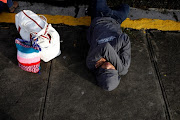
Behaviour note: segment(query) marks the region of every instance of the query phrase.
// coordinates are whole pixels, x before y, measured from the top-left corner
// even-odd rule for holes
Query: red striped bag
[[[40,50],[41,55],[41,59],[46,62],[47,62],[60,55],[61,51],[60,50],[60,37],[58,33],[51,25],[47,23],[47,19],[42,15],[38,15],[33,12],[29,10],[24,10],[15,15],[15,24],[18,31],[23,40],[27,41],[31,41],[32,46],[33,45],[36,45],[40,47],[41,51]]]

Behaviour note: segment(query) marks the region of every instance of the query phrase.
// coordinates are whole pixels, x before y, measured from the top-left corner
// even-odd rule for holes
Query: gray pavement
[[[38,119],[49,120],[128,120],[179,120],[180,118],[179,109],[180,111],[179,82],[179,43],[178,39],[180,36],[178,32],[164,32],[153,30],[146,31],[124,30],[131,37],[132,49],[132,62],[127,75],[122,77],[121,83],[118,88],[111,92],[106,92],[97,86],[94,76],[88,70],[85,65],[85,57],[88,50],[88,46],[85,36],[87,27],[81,26],[74,27],[63,25],[53,25],[60,34],[63,41],[61,44],[62,55],[47,63],[41,62],[41,74],[35,74],[22,71],[17,65],[15,44],[14,43],[14,39],[19,36],[14,24],[0,24],[1,41],[0,48],[0,67],[0,78],[1,82],[0,87],[0,119],[3,120],[34,120]]]
[[[179,75],[180,73],[180,50],[179,45],[180,47],[180,43],[179,39],[180,37],[179,33],[169,32],[151,31],[147,33],[147,38],[150,44],[152,55],[152,61],[156,72],[160,83],[161,89],[163,92],[166,103],[169,110],[171,119],[176,120],[180,119],[180,94],[180,87],[179,89],[180,79]]]
[[[26,72],[20,69],[17,64],[16,53],[16,49],[14,41],[19,35],[14,24],[0,23],[0,120],[180,120],[180,91],[179,87],[180,81],[179,73],[180,75],[180,49],[179,32],[165,32],[154,30],[139,31],[128,29],[124,29],[122,30],[130,36],[132,47],[132,62],[128,74],[122,77],[120,85],[114,91],[108,92],[103,90],[97,86],[93,74],[86,68],[85,61],[89,46],[86,40],[86,34],[87,26],[76,26],[76,27],[59,24],[60,25],[52,25],[59,33],[62,41],[61,46],[62,54],[58,57],[47,63],[41,62],[41,74],[35,74]]]

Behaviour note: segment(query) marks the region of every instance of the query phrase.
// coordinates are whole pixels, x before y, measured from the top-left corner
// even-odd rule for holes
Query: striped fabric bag
[[[37,73],[40,71],[40,56],[39,47],[37,46],[33,46],[29,45],[29,43],[28,42],[18,38],[15,41],[15,42],[17,50],[17,58],[19,67],[23,70],[28,72]]]

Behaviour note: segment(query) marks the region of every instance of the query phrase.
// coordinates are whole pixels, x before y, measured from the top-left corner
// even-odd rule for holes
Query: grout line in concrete
[[[46,89],[44,99],[45,97],[42,109],[42,115],[40,119],[43,120],[44,120],[44,117],[46,105],[47,98],[49,86],[50,78],[52,66],[52,61],[50,61],[49,75],[48,78]]]
[[[164,107],[163,105],[166,117],[166,120],[171,120],[171,116],[169,110],[169,105],[166,92],[165,91],[165,87],[164,87],[160,73],[157,62],[155,58],[156,58],[153,48],[151,41],[148,37],[149,32],[150,31],[146,30],[146,41],[147,47],[149,54],[151,62],[157,77],[159,85],[159,87],[161,91],[162,96],[164,103]]]
[[[138,29],[136,30],[147,29],[155,29],[163,31],[180,31],[180,22],[177,22],[173,20],[166,20],[154,19],[144,18],[136,20],[132,20],[129,18],[127,18],[121,25],[121,27],[127,28]],[[80,25],[89,26],[91,22],[91,18],[92,17],[88,16],[77,18],[75,18],[71,16],[53,15],[42,14],[47,18],[47,22],[51,24],[63,24],[72,26],[76,26]],[[15,13],[4,13],[4,12],[0,14],[1,20],[0,18],[0,23],[15,23]]]

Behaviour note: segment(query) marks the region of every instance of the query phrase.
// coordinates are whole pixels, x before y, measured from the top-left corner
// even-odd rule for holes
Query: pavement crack
[[[148,30],[146,30],[146,35],[147,47],[149,54],[151,62],[155,71],[156,75],[158,79],[158,81],[160,88],[163,100],[164,100],[164,107],[166,118],[166,120],[171,120],[170,112],[169,111],[169,105],[166,92],[165,93],[165,88],[163,84],[159,69],[158,67],[156,55],[154,51],[153,46],[150,39],[149,40],[149,35],[153,36],[152,35],[152,33]]]
[[[47,84],[45,92],[44,101],[42,107],[42,115],[40,119],[43,120],[44,120],[45,111],[47,98],[49,86],[50,78],[52,65],[52,61],[50,61],[49,73],[48,78]]]

